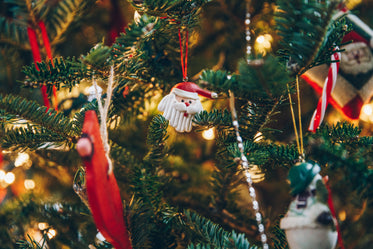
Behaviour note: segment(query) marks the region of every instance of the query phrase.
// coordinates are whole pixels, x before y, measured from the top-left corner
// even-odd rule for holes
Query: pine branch
[[[78,21],[81,17],[85,15],[88,11],[96,2],[92,0],[87,1],[83,0],[63,0],[56,3],[52,2],[50,3],[43,1],[39,1],[40,5],[34,6],[37,10],[38,15],[41,19],[45,20],[47,27],[50,32],[49,37],[51,40],[51,46],[54,46],[62,41],[64,35],[68,29],[73,23]]]
[[[161,115],[158,115],[153,118],[149,128],[147,142],[148,146],[150,146],[150,150],[144,159],[144,161],[150,164],[154,168],[159,167],[164,159],[165,155],[165,143],[168,137],[167,134],[168,121]]]
[[[18,47],[24,50],[29,50],[30,48],[27,32],[26,28],[27,28],[26,24],[16,20],[10,20],[5,17],[0,16],[0,43],[4,43],[9,44],[13,46]]]
[[[215,109],[210,112],[208,112],[204,110],[203,111],[196,114],[193,120],[197,125],[207,127],[218,127],[227,128],[231,127],[231,116],[228,110],[220,111],[222,110],[220,110]]]
[[[28,66],[24,66],[23,73],[27,76],[24,81],[26,87],[41,87],[42,85],[46,85],[49,93],[53,92],[51,87],[56,86],[57,90],[61,88],[68,88],[71,92],[71,90],[75,85],[79,84],[81,80],[89,76],[88,70],[84,64],[80,63],[74,58],[71,59],[55,58],[52,63],[51,61],[38,63],[39,71],[34,64]]]
[[[283,48],[280,52],[280,54],[287,63],[288,65],[293,67],[293,73],[297,74],[304,71],[310,65],[317,55],[319,50],[332,50],[330,47],[321,49],[321,45],[333,45],[328,41],[323,43],[323,39],[328,31],[329,24],[335,9],[337,2],[324,1],[320,2],[315,0],[305,1],[300,0],[292,1],[281,0],[277,2],[278,8],[275,19],[277,23],[278,34],[282,37],[282,41],[280,43]],[[318,60],[327,60],[330,58],[320,58],[319,55]]]
[[[185,229],[191,229],[195,232],[201,236],[202,240],[198,242],[191,243],[188,247],[188,249],[199,248],[221,248],[250,249],[256,249],[257,247],[250,244],[244,236],[243,234],[238,234],[234,232],[230,233],[223,230],[220,226],[215,224],[209,220],[204,218],[193,212],[189,211],[184,212],[185,225]]]
[[[44,149],[59,147],[65,144],[69,147],[71,147],[71,141],[60,135],[56,133],[51,132],[47,129],[29,125],[26,126],[28,127],[14,128],[11,130],[6,130],[4,135],[2,139],[2,144],[0,145],[4,148],[12,148],[12,150],[27,149],[35,150],[43,148]]]
[[[58,113],[50,109],[46,112],[47,108],[39,105],[35,102],[24,99],[10,95],[4,97],[0,95],[0,109],[4,109],[7,114],[9,113],[12,116],[16,115],[20,118],[28,120],[41,127],[48,130],[52,133],[58,134],[64,137],[68,140],[73,141],[78,134],[79,130],[70,119],[66,118],[62,113]]]

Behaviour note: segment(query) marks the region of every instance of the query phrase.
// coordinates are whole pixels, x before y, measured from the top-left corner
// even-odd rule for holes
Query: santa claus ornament
[[[174,127],[177,132],[190,132],[192,129],[192,122],[194,115],[202,111],[203,108],[198,95],[209,98],[217,98],[217,94],[200,88],[199,86],[192,82],[188,82],[187,71],[188,38],[189,31],[186,28],[184,41],[185,45],[185,53],[183,53],[183,42],[182,33],[179,28],[178,36],[179,34],[181,65],[183,77],[183,82],[176,84],[171,90],[171,92],[162,99],[158,106],[158,110],[162,112],[164,117],[169,121],[170,126]]]
[[[339,48],[342,50],[338,72],[334,89],[331,93],[330,103],[343,114],[346,118],[354,120],[359,118],[362,106],[370,100],[373,94],[373,57],[372,53],[373,43],[373,30],[369,27],[356,16],[348,12],[346,18],[346,22],[352,27],[352,31],[346,34],[341,43],[351,42]],[[309,70],[302,76],[320,95],[325,84],[328,74],[329,65],[320,65]],[[347,13],[344,9],[336,15],[336,18],[343,14]]]
[[[299,163],[290,169],[288,177],[290,181],[291,192],[293,199],[284,218],[281,219],[280,228],[285,230],[286,236],[290,249],[333,249],[336,245],[338,235],[335,226],[335,222],[328,206],[328,192],[319,173],[321,167],[313,161]]]
[[[158,106],[158,110],[162,112],[164,117],[169,121],[170,126],[174,127],[176,131],[181,132],[190,132],[192,128],[192,120],[195,114],[201,112],[203,109],[199,96],[200,95],[204,97],[211,98],[217,98],[217,93],[212,93],[206,90],[202,89],[194,83],[190,82],[182,82],[177,84],[172,88],[171,92],[162,99]]]

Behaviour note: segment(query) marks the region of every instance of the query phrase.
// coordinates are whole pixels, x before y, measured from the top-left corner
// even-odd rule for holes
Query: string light
[[[14,173],[10,172],[6,173],[6,174],[4,178],[4,180],[7,184],[11,184],[15,181],[15,177]]]
[[[29,154],[25,153],[18,153],[18,155],[14,163],[15,167],[19,167],[26,163],[29,159],[30,158]]]
[[[232,117],[232,123],[234,127],[236,133],[236,137],[238,148],[240,152],[240,156],[239,161],[244,173],[249,190],[249,193],[252,200],[252,207],[255,213],[255,217],[257,222],[258,229],[263,247],[263,249],[269,249],[267,241],[267,237],[265,233],[265,228],[263,224],[262,214],[259,211],[259,204],[256,199],[256,195],[255,190],[253,186],[253,179],[250,173],[250,169],[247,157],[245,156],[244,149],[243,140],[239,132],[239,126],[236,109],[235,108],[235,100],[233,92],[229,90],[229,94],[230,98],[229,101]]]
[[[24,181],[24,185],[26,189],[26,190],[30,190],[35,188],[35,182],[31,179],[27,179]]]
[[[6,174],[4,170],[0,170],[0,181],[4,181],[5,177]]]
[[[215,133],[214,128],[209,128],[211,129],[204,130],[202,133],[202,137],[206,140],[211,140],[215,139]]]
[[[49,224],[44,222],[40,222],[39,224],[38,222],[38,226],[39,230],[46,230],[49,226]]]
[[[54,238],[57,234],[57,231],[54,229],[52,228],[48,230],[47,235],[49,239],[50,239]]]

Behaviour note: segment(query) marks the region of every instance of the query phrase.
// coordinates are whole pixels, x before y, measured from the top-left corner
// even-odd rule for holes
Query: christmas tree
[[[0,191],[0,248],[302,248],[335,248],[369,248],[373,241],[371,199],[373,195],[372,141],[369,116],[372,68],[372,36],[369,12],[373,4],[359,1],[280,0],[276,1],[176,0],[82,1],[78,0],[30,1],[7,0],[0,2],[0,90],[1,140]],[[341,77],[360,90],[346,91],[336,96]],[[304,244],[296,247],[290,230],[295,231]],[[366,59],[368,67],[360,74],[360,62]],[[349,77],[345,67],[353,70],[353,77]],[[318,76],[324,84],[317,87]],[[346,40],[349,34],[354,34],[352,40]],[[358,66],[347,63],[357,60]],[[322,92],[320,97],[312,88]]]

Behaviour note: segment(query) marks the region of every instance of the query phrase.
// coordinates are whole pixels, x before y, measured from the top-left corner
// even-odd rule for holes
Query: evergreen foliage
[[[66,173],[69,184],[52,198],[35,195],[27,195],[0,203],[0,224],[9,224],[0,228],[0,244],[6,248],[53,248],[111,248],[110,244],[95,239],[97,232],[86,201],[84,169],[75,149],[87,110],[98,110],[97,100],[87,102],[85,95],[77,105],[56,111],[39,105],[39,88],[45,84],[51,97],[54,85],[60,94],[59,101],[74,100],[67,96],[77,90],[81,95],[94,78],[105,90],[110,67],[114,65],[115,83],[108,115],[110,153],[125,209],[124,213],[133,248],[181,248],[196,249],[219,248],[255,249],[261,246],[255,215],[242,170],[239,166],[241,155],[227,102],[230,90],[236,97],[235,102],[243,148],[251,169],[257,166],[263,174],[264,182],[254,183],[261,203],[260,209],[271,248],[288,248],[284,232],[279,227],[279,220],[284,214],[290,199],[285,173],[300,159],[292,134],[281,140],[281,121],[290,127],[290,118],[286,119],[288,91],[293,92],[296,78],[310,68],[330,61],[330,56],[348,29],[343,16],[335,20],[331,19],[338,3],[334,1],[291,1],[277,0],[276,28],[280,40],[279,49],[266,55],[256,54],[235,58],[234,73],[223,67],[216,70],[188,64],[192,72],[201,72],[191,77],[202,87],[218,93],[219,99],[206,101],[207,109],[194,116],[194,131],[187,135],[175,133],[165,118],[156,111],[156,105],[181,78],[179,33],[188,30],[190,35],[190,51],[203,32],[205,12],[210,6],[223,12],[225,17],[244,23],[241,1],[173,0],[131,0],[132,7],[142,14],[140,20],[132,21],[110,47],[98,39],[94,47],[77,55],[59,56],[59,44],[69,43],[69,35],[79,25],[85,26],[84,17],[96,8],[95,1],[64,0],[60,1],[25,1],[11,0],[1,2],[0,31],[0,63],[11,53],[17,52],[15,58],[22,58],[23,74],[16,79],[24,88],[17,93],[10,90],[0,96],[1,147],[8,152],[6,170],[16,170],[14,153],[24,151],[33,153],[32,168],[26,170],[36,174],[53,172],[54,177],[62,177],[62,170]],[[332,188],[338,195],[338,206],[350,214],[341,228],[347,244],[358,244],[357,238],[365,241],[371,239],[373,232],[367,218],[372,218],[373,174],[372,136],[362,136],[362,129],[346,122],[320,126],[316,133],[304,135],[304,145],[307,157],[318,162],[322,168],[322,173],[329,175]],[[36,65],[32,63],[26,27],[36,28],[39,21],[45,22],[56,57],[51,61],[44,60]],[[214,127],[216,138],[214,142],[199,139],[200,131]],[[232,37],[243,38],[244,28],[232,31]],[[35,230],[41,233],[42,239],[38,242],[30,233]],[[36,229],[38,221],[49,223],[46,229]],[[48,237],[49,229],[56,229],[57,235],[53,238]],[[13,77],[0,76],[1,85]],[[362,226],[364,232],[357,236],[353,231]],[[263,1],[269,6],[274,9],[274,1]],[[260,10],[249,10],[259,16]],[[192,51],[188,57],[198,57]],[[358,218],[353,211],[359,212]]]

